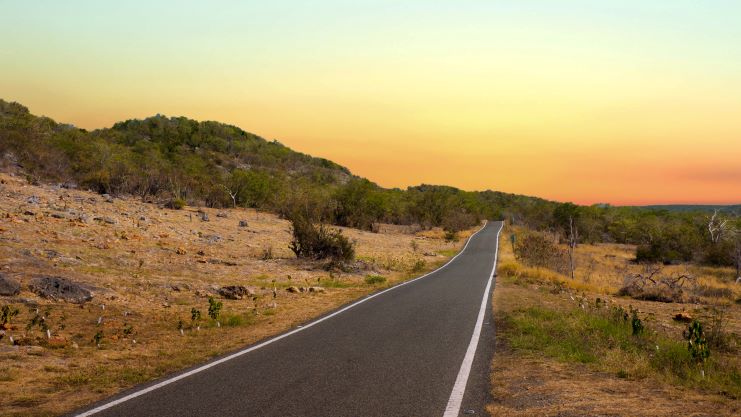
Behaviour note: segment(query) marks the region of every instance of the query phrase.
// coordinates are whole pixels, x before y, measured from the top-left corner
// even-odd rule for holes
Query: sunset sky
[[[331,159],[384,186],[404,187],[421,183],[446,184],[470,190],[492,189],[580,203],[646,204],[653,203],[741,203],[741,1],[640,0],[338,1],[0,1],[0,98],[24,103],[32,112],[90,129],[110,126],[116,121],[160,114],[226,122],[307,153]]]

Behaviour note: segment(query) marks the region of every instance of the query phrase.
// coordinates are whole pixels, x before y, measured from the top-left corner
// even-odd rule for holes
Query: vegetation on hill
[[[604,205],[582,206],[493,191],[471,192],[447,186],[421,185],[404,190],[383,188],[366,179],[352,175],[348,169],[330,161],[296,152],[275,141],[269,141],[233,126],[210,121],[200,122],[181,117],[154,116],[143,120],[130,120],[91,132],[31,114],[25,106],[0,100],[0,165],[16,164],[26,173],[31,181],[49,181],[90,189],[101,193],[138,195],[144,200],[216,207],[241,206],[275,212],[286,218],[298,214],[312,221],[372,230],[377,223],[416,224],[426,227],[440,226],[453,233],[472,226],[484,219],[503,219],[538,230],[551,232],[574,245],[583,242],[612,242],[637,244],[637,260],[653,262],[697,262],[715,265],[739,265],[741,261],[741,217],[737,210],[725,210],[714,216],[706,208],[674,210],[662,208],[614,207]]]

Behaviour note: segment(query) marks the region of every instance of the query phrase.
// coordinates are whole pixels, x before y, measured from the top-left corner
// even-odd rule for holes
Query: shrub
[[[218,301],[216,301],[213,297],[209,297],[208,301],[209,303],[208,314],[210,318],[214,320],[218,320],[222,306],[223,306],[222,302]]]
[[[382,284],[386,282],[387,281],[386,277],[379,275],[367,275],[364,280],[366,284],[371,285]]]
[[[689,324],[688,328],[684,333],[685,338],[688,342],[688,349],[693,360],[699,365],[703,364],[710,355],[708,343],[705,337],[702,325],[699,321],[695,320]]]
[[[529,266],[548,268],[566,275],[569,271],[569,262],[567,252],[559,247],[554,241],[543,234],[539,233],[529,233],[519,240],[514,247],[514,252],[516,259]]]
[[[416,273],[420,272],[425,269],[426,263],[423,259],[417,259],[412,265],[410,269],[411,273]]]
[[[354,244],[346,237],[342,233],[339,229],[331,229],[322,224],[317,227],[305,217],[294,215],[291,220],[293,238],[289,246],[298,258],[304,258],[317,260],[326,259],[330,259],[335,262],[341,262],[352,261],[355,255]]]
[[[178,210],[184,209],[187,204],[186,205],[186,201],[180,198],[174,198],[167,203],[167,208]]]

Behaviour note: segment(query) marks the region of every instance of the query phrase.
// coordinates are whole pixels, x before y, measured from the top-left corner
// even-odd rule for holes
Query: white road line
[[[488,304],[487,302],[491,288],[493,278],[497,264],[499,237],[501,231],[503,227],[503,222],[497,233],[497,242],[492,270],[484,292],[484,294],[472,337],[464,358],[444,413],[443,417],[458,417],[459,415],[467,383],[480,337],[484,318]]]
[[[441,270],[447,266],[463,253],[474,236],[481,232],[487,226],[486,222],[480,229],[469,237],[461,251],[443,265],[435,270],[414,279],[409,280],[387,289],[371,295],[345,307],[333,313],[290,331],[274,338],[242,350],[220,359],[162,381],[153,385],[134,392],[116,400],[101,405],[92,409],[76,415],[78,417],[84,417],[91,416],[100,412],[168,385],[218,365],[236,358],[304,330],[340,314],[360,304],[385,293],[424,278]]]

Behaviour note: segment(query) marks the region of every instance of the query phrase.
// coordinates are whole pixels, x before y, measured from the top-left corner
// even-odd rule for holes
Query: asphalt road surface
[[[489,397],[489,362],[492,356],[494,332],[490,304],[500,222],[490,222],[469,240],[465,249],[447,265],[428,275],[366,298],[282,335],[164,379],[137,387],[75,413],[84,416],[234,416],[277,417],[300,416],[323,417],[399,416],[440,417],[485,415],[484,407]]]

